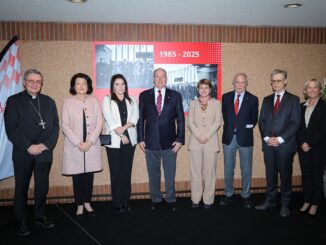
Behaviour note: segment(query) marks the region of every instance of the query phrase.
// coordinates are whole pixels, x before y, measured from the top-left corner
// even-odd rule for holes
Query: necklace
[[[40,119],[39,125],[42,126],[43,129],[45,129],[45,124],[47,124],[43,121],[40,110],[40,103],[39,96],[37,96],[38,102],[38,110],[37,110],[31,101],[29,101],[32,106],[34,110],[38,115]]]
[[[212,98],[210,96],[206,101],[202,101],[200,98],[198,99],[201,106],[201,109],[204,113],[206,110],[208,105],[208,101]]]

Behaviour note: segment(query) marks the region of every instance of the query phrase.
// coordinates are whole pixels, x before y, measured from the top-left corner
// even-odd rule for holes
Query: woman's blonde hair
[[[309,97],[307,93],[307,89],[310,82],[314,83],[319,89],[320,90],[319,97],[322,97],[323,95],[323,87],[321,83],[321,82],[314,78],[311,79],[305,82],[303,90],[304,97],[306,100],[310,98]]]

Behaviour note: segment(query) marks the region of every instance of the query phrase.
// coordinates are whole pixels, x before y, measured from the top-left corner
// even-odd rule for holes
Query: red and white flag
[[[23,89],[21,74],[21,66],[19,58],[19,53],[18,38],[16,35],[6,46],[0,53],[0,180],[6,178],[10,177],[14,175],[13,171],[12,156],[12,143],[8,139],[5,131],[4,120],[4,111],[6,106],[6,102],[9,96],[17,93],[22,91]]]

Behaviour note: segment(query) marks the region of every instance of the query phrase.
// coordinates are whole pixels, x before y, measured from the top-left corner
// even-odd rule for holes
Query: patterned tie
[[[161,90],[158,90],[158,94],[156,106],[158,114],[160,115],[161,114],[162,104],[162,97]]]
[[[237,116],[239,109],[239,97],[242,95],[238,93],[237,96],[237,98],[234,105],[234,109],[236,116]]]
[[[275,114],[278,110],[280,102],[280,96],[278,93],[277,98],[277,99],[274,106],[273,114]]]

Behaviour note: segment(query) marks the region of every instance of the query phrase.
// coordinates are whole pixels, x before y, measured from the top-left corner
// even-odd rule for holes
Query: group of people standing
[[[322,84],[313,78],[305,84],[304,91],[306,102],[300,106],[299,98],[285,90],[287,83],[287,71],[277,69],[272,72],[270,82],[274,93],[264,98],[259,118],[258,117],[258,98],[247,91],[248,77],[243,73],[235,74],[233,81],[234,90],[223,95],[221,103],[210,96],[213,85],[210,80],[202,79],[197,83],[198,99],[191,101],[189,108],[188,125],[190,136],[188,148],[190,157],[191,189],[192,208],[199,208],[203,199],[204,208],[209,209],[214,204],[217,156],[220,149],[218,139],[218,130],[224,120],[222,140],[224,155],[225,196],[219,201],[222,206],[230,205],[234,192],[233,183],[236,154],[239,150],[242,186],[241,196],[245,208],[253,208],[253,203],[250,198],[254,138],[252,131],[258,122],[262,138],[267,184],[266,199],[264,203],[255,207],[259,210],[266,210],[276,206],[277,180],[280,173],[281,185],[281,216],[286,217],[290,215],[289,205],[291,194],[292,166],[294,154],[298,149],[303,182],[304,203],[300,211],[315,215],[322,198],[322,174],[326,158],[323,152],[326,146],[326,103],[320,99],[322,94]],[[97,98],[92,95],[92,80],[88,75],[81,73],[76,74],[71,78],[69,91],[72,96],[64,100],[62,112],[62,128],[64,136],[64,142],[62,174],[72,176],[74,197],[77,208],[76,215],[78,219],[82,219],[85,212],[91,216],[96,216],[91,204],[94,174],[102,170],[101,144],[99,138],[103,128],[111,135],[111,145],[105,145],[110,169],[112,202],[118,213],[133,212],[129,201],[131,193],[131,173],[136,143],[145,154],[151,199],[151,211],[162,207],[163,197],[161,189],[161,162],[163,167],[166,194],[164,200],[172,211],[176,210],[175,178],[177,152],[185,142],[185,120],[181,94],[167,87],[167,72],[160,67],[153,73],[154,87],[141,93],[139,97],[139,106],[135,98],[129,96],[127,79],[121,74],[112,75],[110,86],[110,94],[104,98],[102,108]],[[53,151],[59,135],[59,121],[55,102],[49,97],[42,94],[43,76],[38,70],[30,69],[25,72],[23,80],[25,91],[9,97],[4,115],[6,131],[9,139],[13,144],[13,156],[15,179],[14,211],[18,224],[18,235],[25,236],[31,234],[27,221],[27,193],[32,173],[35,181],[34,207],[35,222],[47,229],[54,227],[54,223],[46,216],[45,207]]]
[[[254,207],[253,203],[250,198],[250,190],[252,177],[253,135],[253,129],[258,122],[262,140],[262,147],[265,165],[267,187],[265,201],[261,204],[256,206],[255,209],[263,211],[277,206],[277,199],[278,177],[280,177],[281,206],[280,213],[281,217],[287,217],[291,214],[289,208],[292,189],[292,169],[294,154],[298,152],[302,176],[302,182],[304,197],[304,203],[298,212],[307,213],[311,216],[315,216],[323,197],[323,173],[326,160],[326,156],[324,152],[326,148],[326,102],[322,100],[323,94],[323,85],[315,79],[311,79],[306,82],[303,90],[306,101],[300,104],[299,97],[286,91],[288,80],[286,70],[274,69],[271,74],[271,84],[273,93],[265,97],[258,118],[258,98],[247,91],[248,81],[246,74],[240,73],[235,75],[233,81],[234,91],[224,94],[222,98],[222,113],[224,121],[224,127],[222,140],[224,153],[224,177],[225,195],[220,201],[220,205],[225,206],[229,205],[234,194],[233,181],[236,151],[239,150],[242,188],[241,195],[244,207],[249,208]]]

